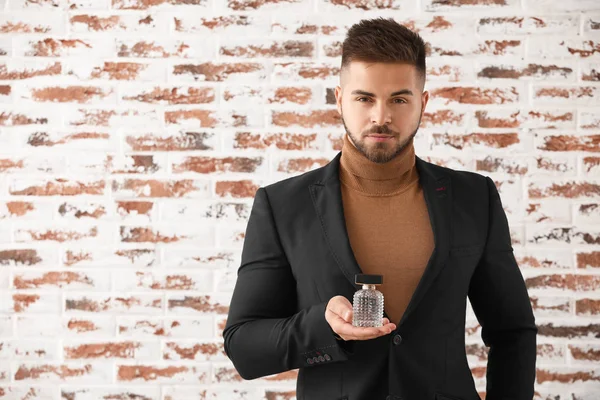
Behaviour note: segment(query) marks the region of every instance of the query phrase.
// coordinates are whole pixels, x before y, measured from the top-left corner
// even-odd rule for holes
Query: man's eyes
[[[393,101],[400,100],[400,103],[398,104],[406,103],[406,101],[405,100],[400,98],[395,98],[397,99],[393,99],[395,100]],[[357,101],[362,102],[361,99],[364,99],[369,100],[369,98],[365,97],[360,97],[356,99]]]

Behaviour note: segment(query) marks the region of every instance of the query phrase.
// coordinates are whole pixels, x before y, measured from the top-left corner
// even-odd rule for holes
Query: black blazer
[[[256,193],[247,227],[240,266],[223,335],[225,351],[242,378],[249,380],[299,368],[296,392],[297,400],[480,400],[465,354],[465,316],[467,295],[482,329],[482,338],[488,349],[486,400],[532,400],[535,374],[537,328],[524,281],[514,256],[507,219],[493,180],[480,174],[444,168],[415,158],[434,233],[435,249],[403,316],[391,334],[373,340],[344,342],[335,338],[324,314],[328,300],[341,294],[351,302],[359,286],[354,284],[354,275],[361,272],[351,248],[345,225],[339,178],[339,154],[324,167],[260,188]]]

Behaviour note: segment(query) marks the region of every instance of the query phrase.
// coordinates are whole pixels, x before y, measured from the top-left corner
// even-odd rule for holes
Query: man
[[[487,400],[529,400],[533,397],[537,330],[526,287],[513,253],[508,224],[497,190],[492,179],[472,172],[451,170],[426,162],[415,155],[413,143],[430,94],[425,91],[425,45],[420,36],[390,19],[364,20],[350,28],[344,42],[340,83],[336,90],[337,107],[346,131],[341,152],[326,166],[257,190],[247,228],[240,266],[224,333],[224,349],[243,379],[251,379],[299,368],[296,394],[299,400],[430,400],[479,400],[465,354],[465,317],[467,296],[481,325],[483,342],[490,347],[487,370]],[[353,281],[356,273],[381,274],[384,278],[380,291],[384,294],[384,326],[377,328],[361,328],[352,326],[352,297],[360,287]]]

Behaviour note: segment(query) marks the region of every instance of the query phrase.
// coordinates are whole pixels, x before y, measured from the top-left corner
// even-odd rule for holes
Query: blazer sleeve
[[[537,329],[531,304],[523,277],[514,256],[508,222],[496,187],[492,179],[486,177],[489,194],[489,215],[487,240],[483,254],[471,280],[468,294],[474,312],[482,328],[482,340],[489,349],[486,378],[487,382],[486,400],[531,400],[533,396],[536,370],[536,341]]]
[[[278,373],[302,367],[312,367],[317,369],[319,365],[348,360],[349,350],[336,340],[325,317],[326,301],[300,310],[297,309],[296,282],[290,266],[281,244],[266,190],[260,187],[255,196],[246,230],[239,269],[223,334],[225,352],[242,378],[248,380]]]

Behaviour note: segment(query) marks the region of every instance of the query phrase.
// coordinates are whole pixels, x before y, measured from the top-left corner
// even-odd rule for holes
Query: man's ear
[[[337,110],[340,115],[341,115],[341,99],[342,91],[340,86],[339,85],[335,87],[336,106]]]
[[[424,91],[422,95],[422,103],[421,114],[421,118],[422,118],[426,108],[429,98],[429,93],[428,91]]]

